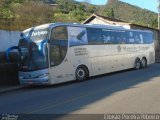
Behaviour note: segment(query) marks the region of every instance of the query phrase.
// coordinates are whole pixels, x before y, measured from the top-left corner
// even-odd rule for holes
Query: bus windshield
[[[48,31],[46,30],[32,30],[32,33],[31,31],[23,33],[21,36],[22,37],[19,42],[20,55],[19,60],[19,69],[22,71],[31,71],[44,69],[48,67],[48,51],[47,47],[48,37]]]

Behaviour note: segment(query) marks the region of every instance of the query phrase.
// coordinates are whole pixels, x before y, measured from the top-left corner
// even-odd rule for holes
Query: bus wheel
[[[76,69],[76,74],[75,72],[76,76],[76,80],[80,81],[85,80],[89,77],[89,74],[87,68],[85,66],[81,66]]]
[[[136,58],[134,65],[134,69],[138,70],[139,69],[141,68],[141,62],[139,58]]]
[[[142,58],[141,63],[141,68],[146,68],[147,66],[147,62],[146,58]]]

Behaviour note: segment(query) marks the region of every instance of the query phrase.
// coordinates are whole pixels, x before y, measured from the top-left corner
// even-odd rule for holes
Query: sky
[[[157,0],[119,0],[122,1],[136,6],[150,10],[156,12],[158,12],[157,8],[158,4]],[[89,1],[93,4],[98,5],[102,5],[106,4],[108,0],[76,0],[79,1]]]

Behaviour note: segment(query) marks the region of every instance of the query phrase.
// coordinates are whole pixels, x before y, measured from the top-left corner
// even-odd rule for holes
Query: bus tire
[[[144,56],[141,61],[141,68],[146,68],[147,66],[147,60]]]
[[[76,78],[76,80],[81,81],[85,80],[89,77],[89,73],[87,68],[84,66],[79,66],[76,70],[75,74]]]
[[[141,68],[141,62],[139,58],[136,58],[135,61],[134,65],[134,69],[137,70]]]

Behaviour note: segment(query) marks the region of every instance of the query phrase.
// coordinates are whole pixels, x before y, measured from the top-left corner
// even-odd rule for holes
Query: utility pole
[[[156,0],[158,1],[158,8],[157,6],[158,12],[158,29],[160,29],[160,0]]]

